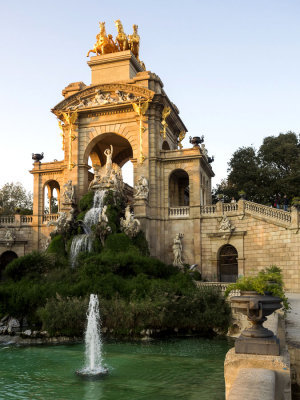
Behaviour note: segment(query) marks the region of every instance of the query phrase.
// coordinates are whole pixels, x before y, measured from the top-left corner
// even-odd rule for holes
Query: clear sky
[[[216,175],[213,181],[214,185],[226,176],[227,162],[238,147],[252,145],[259,147],[264,137],[291,130],[299,133],[300,129],[300,0],[176,0],[128,1],[26,0],[16,0],[12,2],[2,0],[0,4],[1,25],[0,104],[1,115],[0,136],[0,186],[9,181],[21,181],[27,189],[32,190],[33,177],[27,171],[32,168],[31,152],[45,152],[44,162],[62,158],[61,143],[56,117],[49,110],[62,99],[61,90],[71,82],[80,81],[90,85],[90,70],[86,63],[86,53],[93,46],[98,29],[98,21],[106,21],[106,31],[116,36],[115,19],[121,19],[126,33],[131,33],[133,23],[138,24],[141,38],[140,55],[148,70],[157,73],[164,83],[167,94],[180,110],[180,115],[188,129],[187,136],[204,135],[209,154],[215,156],[215,161],[212,165]],[[187,138],[184,142],[184,147],[190,147]]]

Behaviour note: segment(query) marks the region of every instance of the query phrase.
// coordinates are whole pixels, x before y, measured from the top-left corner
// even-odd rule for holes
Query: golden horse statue
[[[119,51],[117,46],[114,42],[112,38],[112,35],[107,35],[106,32],[105,26],[105,22],[99,22],[100,29],[100,33],[96,36],[96,43],[93,48],[87,53],[87,57],[89,57],[90,53],[96,53],[96,55],[101,55],[115,52]]]
[[[140,37],[138,34],[138,25],[133,24],[133,33],[132,35],[128,35],[129,45],[129,47],[131,51],[139,62],[139,51]]]
[[[117,28],[118,34],[116,37],[116,42],[118,43],[120,52],[121,51],[126,50],[130,49],[129,48],[128,38],[124,31],[123,25],[122,24],[120,20],[116,20],[115,23],[115,24]]]

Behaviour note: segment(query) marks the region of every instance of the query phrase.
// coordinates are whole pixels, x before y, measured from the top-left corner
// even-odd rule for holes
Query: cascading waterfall
[[[92,236],[91,234],[92,230],[92,226],[98,223],[99,219],[99,215],[100,215],[102,211],[104,198],[107,190],[97,190],[94,195],[93,203],[93,207],[85,214],[84,220],[82,224],[82,227],[85,233],[80,235],[75,236],[72,241],[70,252],[70,256],[71,266],[75,268],[76,262],[76,258],[80,252],[90,252],[92,247]]]
[[[107,368],[103,365],[102,352],[102,345],[100,329],[100,322],[99,303],[97,295],[91,293],[90,298],[88,311],[87,318],[87,326],[85,334],[85,367],[81,370],[77,371],[77,374],[82,375],[94,377],[101,376],[108,373]]]

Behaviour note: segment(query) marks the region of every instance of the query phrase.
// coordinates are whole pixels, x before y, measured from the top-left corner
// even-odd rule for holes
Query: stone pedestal
[[[142,67],[130,50],[119,52],[113,53],[97,56],[91,57],[90,61],[87,62],[91,69],[92,75],[91,84],[98,84],[109,83],[123,81],[131,79],[136,76],[137,73],[143,71]]]
[[[278,338],[275,336],[268,338],[253,338],[245,337],[241,336],[235,340],[235,349],[237,354],[254,354],[267,355],[271,355],[280,356],[280,346]]]

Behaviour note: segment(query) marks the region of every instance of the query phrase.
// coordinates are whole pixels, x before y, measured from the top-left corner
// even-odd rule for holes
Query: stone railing
[[[24,215],[22,216],[21,217],[21,223],[22,225],[27,224],[31,224],[33,219],[33,216],[31,215]]]
[[[226,212],[238,211],[238,203],[236,202],[234,203],[225,203],[221,206],[223,206],[223,213]]]
[[[219,289],[220,289],[221,293],[224,294],[227,288],[230,284],[231,283],[223,282],[210,282],[198,281],[196,282],[198,287],[215,287]],[[229,295],[229,297],[236,296],[240,296],[240,290],[232,290]]]
[[[59,214],[44,214],[42,218],[42,222],[45,223],[47,223],[53,221],[57,221],[58,217],[59,219]]]
[[[244,211],[251,214],[263,216],[268,218],[275,219],[278,221],[288,224],[290,224],[292,219],[290,211],[286,211],[274,208],[256,203],[248,201],[244,201]]]
[[[184,207],[184,206],[182,207],[170,207],[169,210],[169,217],[173,218],[177,218],[189,216],[189,207]]]
[[[204,206],[200,206],[200,213],[203,214],[212,214],[216,213],[217,209],[216,205],[208,205]]]
[[[3,215],[5,216],[0,216],[0,225],[4,225],[5,226],[14,224],[15,220],[15,216],[11,215],[13,216]]]

